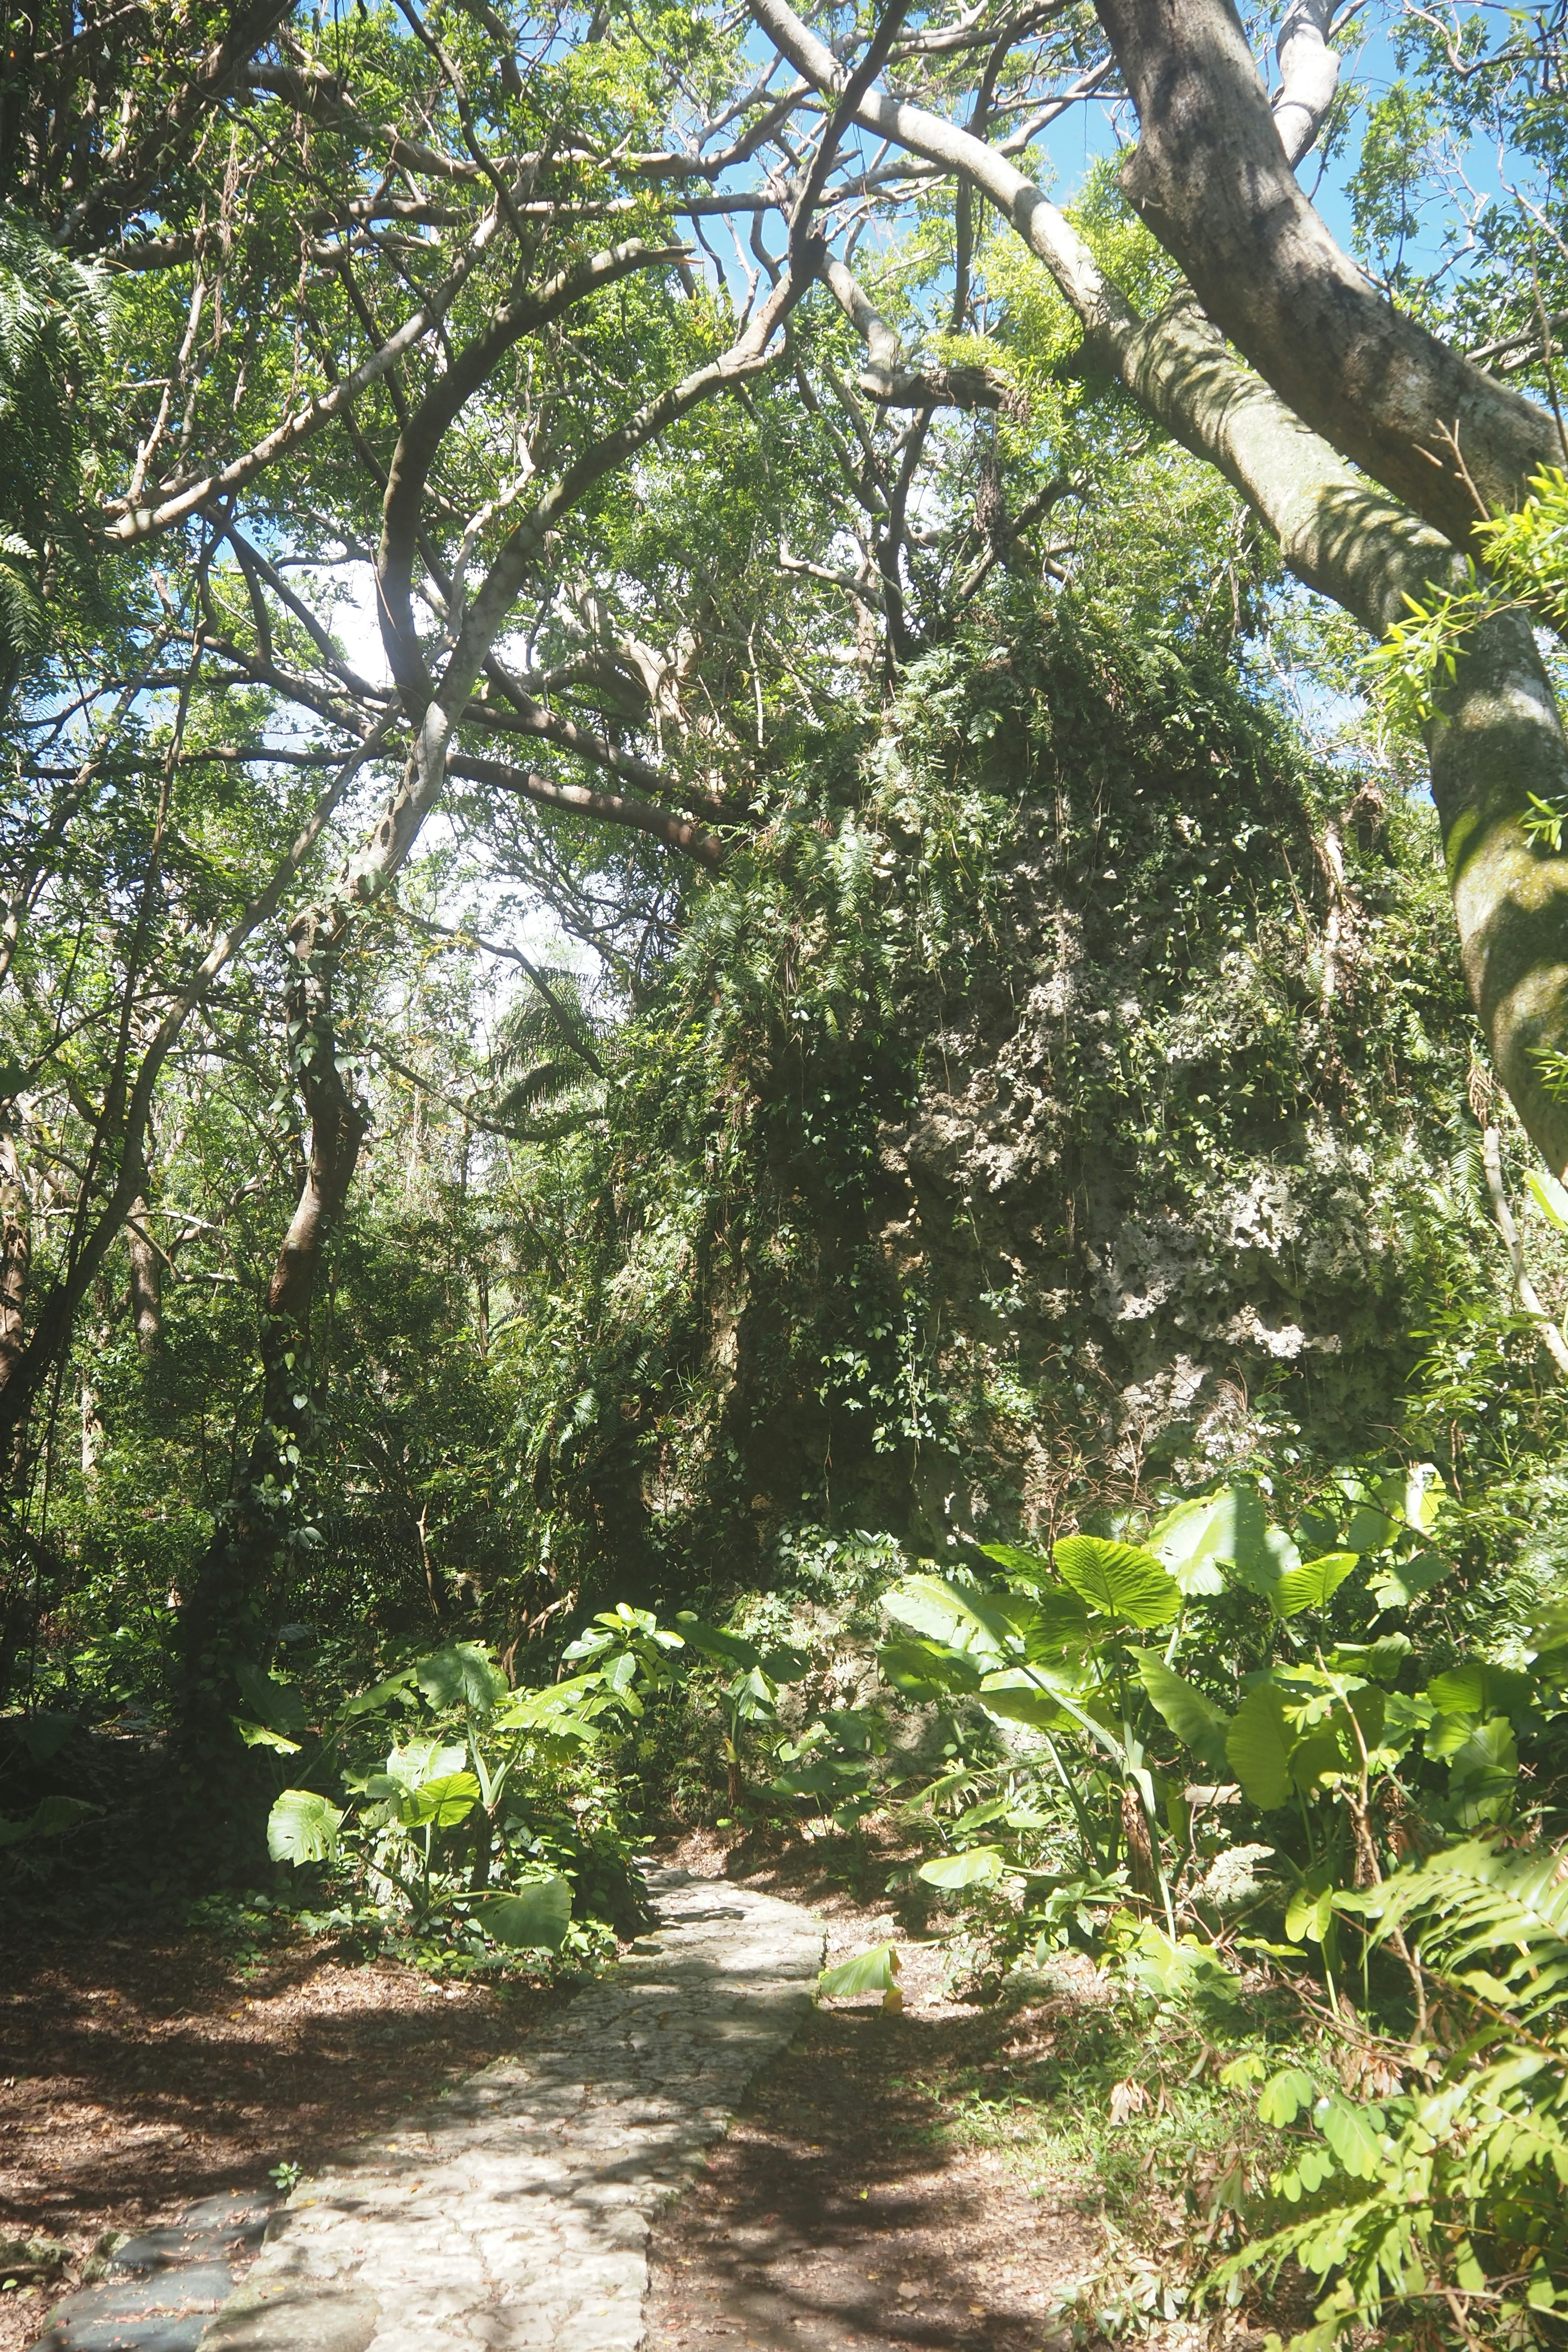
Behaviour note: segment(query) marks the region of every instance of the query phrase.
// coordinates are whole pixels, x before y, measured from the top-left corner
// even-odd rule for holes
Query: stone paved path
[[[511,2058],[495,2063],[389,2136],[350,2151],[331,2172],[306,2183],[268,2225],[266,2242],[241,2286],[210,2316],[227,2287],[205,2244],[187,2266],[165,2261],[148,2287],[115,2278],[59,2305],[37,2352],[631,2352],[642,2337],[647,2235],[653,2210],[689,2179],[760,2064],[791,2038],[805,2015],[824,1942],[820,1924],[798,1906],[725,1883],[656,1869],[648,1873],[658,1924],[608,1979],[587,1989]]]

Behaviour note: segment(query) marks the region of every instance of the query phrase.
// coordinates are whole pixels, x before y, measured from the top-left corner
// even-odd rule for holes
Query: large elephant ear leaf
[[[344,1814],[317,1791],[286,1788],[273,1803],[268,1823],[268,1844],[270,1859],[293,1864],[327,1860],[334,1850]]]
[[[1180,1587],[1152,1552],[1142,1549],[1085,1535],[1060,1538],[1053,1548],[1053,1559],[1065,1583],[1092,1609],[1131,1626],[1146,1629],[1171,1622],[1181,1610],[1183,1596]]]
[[[1299,1740],[1287,1717],[1283,1697],[1274,1685],[1259,1684],[1245,1696],[1226,1731],[1226,1756],[1249,1802],[1266,1812],[1285,1803],[1292,1792],[1290,1760]]]
[[[1014,1629],[1000,1597],[971,1590],[931,1573],[918,1573],[905,1579],[881,1595],[881,1607],[897,1622],[923,1635],[959,1649],[997,1653],[1009,1642]]]
[[[512,1893],[492,1896],[478,1906],[474,1916],[494,1940],[510,1948],[559,1950],[566,1936],[572,1911],[571,1886],[563,1874],[557,1874],[525,1885]]]
[[[1289,1618],[1310,1609],[1323,1608],[1340,1585],[1360,1565],[1360,1555],[1349,1550],[1326,1553],[1310,1561],[1285,1570],[1279,1576],[1271,1596],[1274,1608],[1281,1618]]]
[[[1199,1759],[1217,1770],[1226,1762],[1226,1739],[1228,1721],[1219,1707],[1155,1655],[1145,1654],[1137,1658],[1137,1671],[1153,1705],[1169,1727]]]
[[[455,1642],[418,1661],[414,1671],[419,1688],[437,1708],[450,1708],[463,1704],[478,1715],[488,1716],[509,1692],[505,1678],[492,1663],[483,1644],[470,1642]]]

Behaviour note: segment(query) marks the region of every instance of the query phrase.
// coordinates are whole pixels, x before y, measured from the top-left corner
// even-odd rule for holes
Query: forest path
[[[300,2189],[273,2221],[247,2277],[213,2315],[227,2281],[196,2232],[182,2260],[174,2231],[140,2285],[121,2274],[57,2306],[41,2352],[433,2352],[483,2346],[500,2352],[634,2352],[642,2336],[652,2213],[691,2178],[762,2063],[789,2042],[806,2017],[824,1945],[821,1923],[798,1905],[731,1884],[657,1868],[648,1872],[657,1923],[608,1979],[585,1990],[512,2056],[489,2066],[387,2137],[363,2144]]]

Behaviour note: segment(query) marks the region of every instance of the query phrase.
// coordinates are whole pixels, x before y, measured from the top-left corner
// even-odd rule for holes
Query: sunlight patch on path
[[[493,2352],[633,2352],[642,2335],[648,2225],[658,2205],[686,2184],[760,2065],[792,2037],[805,2016],[824,1941],[820,1925],[798,1906],[727,1884],[656,1869],[648,1874],[658,1922],[609,1979],[584,1990],[517,2056],[492,2064],[395,2133],[351,2152],[330,2172],[302,2186],[276,2219],[249,2276],[202,2336],[203,2352],[445,2352],[445,2347],[493,2347]]]

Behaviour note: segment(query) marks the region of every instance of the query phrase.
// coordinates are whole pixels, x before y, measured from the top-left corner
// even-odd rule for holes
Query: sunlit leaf
[[[1091,1609],[1132,1627],[1150,1628],[1172,1622],[1180,1611],[1183,1596],[1179,1586],[1152,1553],[1140,1548],[1083,1535],[1058,1539],[1052,1555],[1064,1580]]]
[[[268,1849],[271,1859],[295,1864],[327,1860],[335,1850],[344,1814],[317,1791],[289,1788],[281,1792],[271,1808],[268,1826]]]

